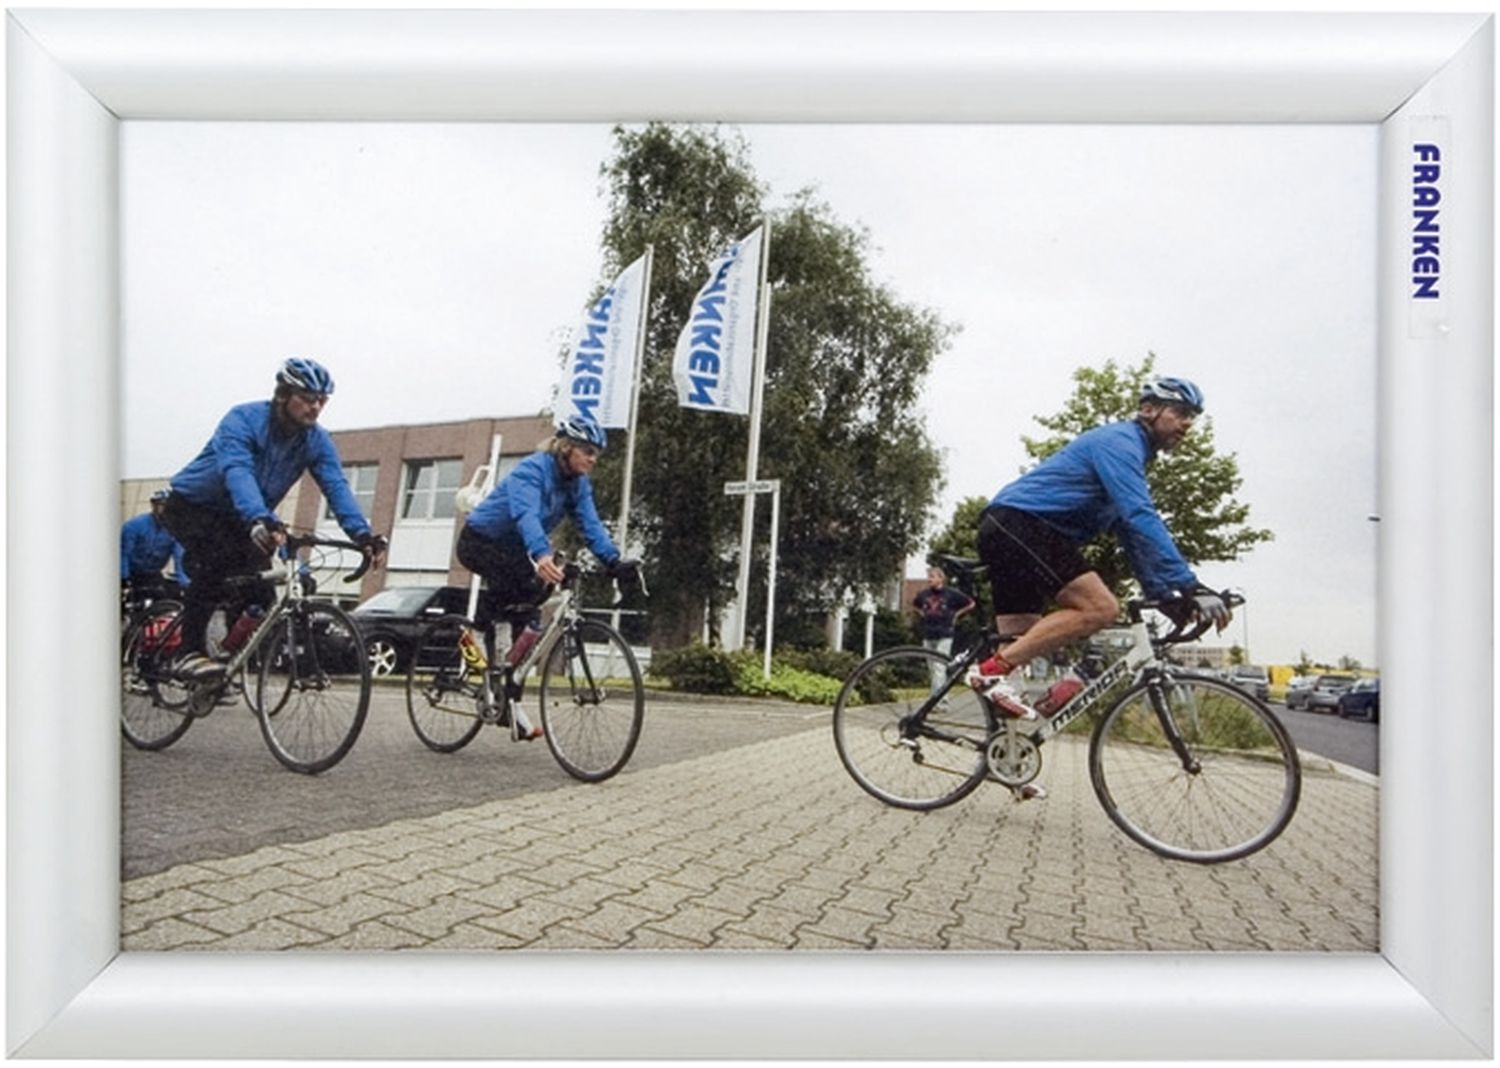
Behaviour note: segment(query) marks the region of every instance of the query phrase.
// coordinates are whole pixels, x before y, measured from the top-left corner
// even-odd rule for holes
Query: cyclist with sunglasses
[[[1006,715],[1027,721],[1038,716],[1009,677],[1014,668],[1100,631],[1118,619],[1119,605],[1105,582],[1084,560],[1080,549],[1105,530],[1117,535],[1148,598],[1179,596],[1183,617],[1197,615],[1222,631],[1232,616],[1219,594],[1200,584],[1171,537],[1151,497],[1145,471],[1157,454],[1180,445],[1204,406],[1202,391],[1187,379],[1163,377],[1144,385],[1135,419],[1089,430],[997,493],[979,520],[978,549],[992,582],[997,632],[1008,637],[994,656],[971,669],[968,681]]]
[[[285,544],[285,531],[275,509],[304,472],[312,473],[346,535],[369,553],[374,567],[384,562],[387,539],[373,533],[346,480],[335,444],[318,420],[335,386],[329,371],[315,360],[292,356],[278,369],[272,398],[231,407],[200,454],[172,478],[162,514],[163,523],[184,547],[186,567],[193,580],[184,597],[183,638],[184,654],[176,666],[179,674],[200,678],[223,671],[223,664],[206,655],[206,629],[214,608],[225,600],[224,580],[230,576],[259,573]],[[251,601],[271,602],[271,589],[252,596]]]

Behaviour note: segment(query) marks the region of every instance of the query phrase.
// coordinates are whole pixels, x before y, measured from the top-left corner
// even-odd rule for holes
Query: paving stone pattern
[[[122,947],[127,950],[220,949],[724,949],[1377,951],[1377,786],[1367,778],[1310,769],[1298,815],[1279,841],[1246,860],[1206,867],[1163,860],[1127,840],[1109,823],[1089,787],[1083,743],[1059,738],[1045,750],[1047,801],[1020,803],[994,785],[947,809],[920,814],[886,807],[860,791],[839,765],[826,724],[625,773],[596,787],[559,780],[501,799],[165,867],[123,883]]]

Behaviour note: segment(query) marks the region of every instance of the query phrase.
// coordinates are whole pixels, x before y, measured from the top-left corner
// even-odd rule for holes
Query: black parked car
[[[351,613],[364,639],[373,675],[378,678],[405,670],[412,647],[421,629],[431,620],[448,613],[466,614],[470,590],[466,587],[445,586],[441,587],[388,587],[354,608]]]
[[[1379,678],[1364,678],[1355,683],[1353,687],[1338,697],[1338,715],[1347,718],[1366,718],[1372,722],[1379,722]]]

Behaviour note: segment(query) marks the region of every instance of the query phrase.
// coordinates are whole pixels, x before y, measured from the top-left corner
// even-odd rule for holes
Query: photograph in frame
[[[453,566],[458,511],[443,496],[470,481],[493,441],[470,430],[480,414],[501,414],[503,474],[536,448],[527,413],[567,404],[545,353],[591,285],[605,206],[597,175],[621,156],[742,145],[741,170],[815,183],[819,199],[771,193],[769,318],[759,471],[781,478],[777,606],[880,550],[891,557],[881,608],[903,608],[923,581],[921,561],[850,529],[836,558],[798,567],[819,548],[800,532],[848,522],[821,516],[802,484],[843,500],[848,479],[884,527],[938,517],[1021,468],[1030,411],[1061,402],[1077,373],[1110,374],[1092,354],[1150,350],[1157,371],[1199,382],[1210,399],[1192,437],[1235,457],[1209,488],[1250,505],[1248,563],[1201,562],[1203,580],[1246,593],[1229,627],[1170,650],[1195,676],[1233,677],[1232,656],[1262,666],[1279,691],[1311,649],[1344,671],[1374,677],[1374,129],[1359,126],[683,125],[128,123],[121,138],[125,514],[133,517],[213,426],[212,403],[265,405],[271,350],[316,353],[340,385],[321,411],[363,514],[393,541],[387,564],[351,587],[320,552],[307,556],[318,602],[341,601],[364,631],[375,675],[357,742],[324,779],[287,778],[252,719],[216,708],[200,727],[127,685],[122,934],[124,950],[823,949],[827,950],[1377,951],[1375,725],[1281,716],[1304,749],[1296,776],[1273,757],[1272,725],[1209,679],[1193,690],[1193,717],[1243,753],[1180,785],[1202,811],[1188,820],[1154,788],[1158,763],[1127,758],[1144,704],[1114,722],[1099,765],[1120,818],[1155,835],[1128,845],[1094,803],[1074,804],[1092,718],[1012,762],[1029,783],[977,790],[941,816],[902,816],[902,806],[957,796],[983,747],[892,751],[880,734],[887,701],[847,698],[829,733],[827,709],[862,655],[915,640],[852,599],[840,617],[806,600],[776,621],[775,644],[842,648],[807,708],[646,693],[649,717],[618,781],[570,790],[543,746],[511,747],[480,726],[459,657],[428,656],[406,613],[432,595],[467,606],[468,575]],[[623,403],[593,477],[597,507],[622,541],[616,486],[600,474],[634,449],[637,520],[718,504],[737,528],[740,502],[701,494],[710,456],[668,433],[623,445]],[[653,273],[638,422],[668,426],[680,400],[666,369],[702,267],[664,233]],[[934,341],[841,282],[799,270],[847,217],[871,232],[863,260],[904,308],[930,301]],[[642,670],[659,679],[683,628],[659,563],[649,570],[649,615],[620,614]],[[888,433],[922,423],[937,453],[903,444],[911,468],[929,454],[944,484],[861,476],[893,465],[857,426],[873,418]],[[358,685],[337,676],[267,718],[271,738],[292,737],[306,712],[353,716]],[[838,289],[835,307],[860,307],[876,353],[845,364],[808,301]],[[292,528],[344,538],[306,481],[277,506]],[[708,412],[677,418],[690,434],[741,433],[755,417]],[[852,439],[843,458],[796,448],[795,422]],[[521,699],[531,719],[555,720],[561,671],[544,694],[533,674]],[[921,398],[872,416],[877,399],[920,373]],[[924,372],[883,338],[898,333],[934,356]],[[1199,870],[1156,861],[1151,846],[1215,860]],[[743,447],[719,453],[718,482],[743,475]],[[1031,683],[1070,685],[1064,665],[1036,664]],[[895,654],[870,669],[883,678],[926,654]],[[1270,838],[1275,863],[1232,864]],[[597,713],[624,726],[623,690]],[[1047,805],[1017,806],[1027,788],[1055,793]],[[551,735],[565,756],[574,736],[565,717]],[[1302,236],[1294,261],[1268,233]],[[275,680],[229,680],[229,698]],[[332,752],[339,729],[308,737]],[[1101,713],[1118,691],[1097,682]],[[891,807],[872,810],[859,780]],[[626,744],[624,729],[589,738]],[[529,234],[520,217],[552,220]]]
[[[692,1001],[692,995],[688,988],[691,984],[684,981],[690,973],[699,967],[695,964],[689,965],[679,962],[670,962],[665,961],[636,964],[632,963],[631,968],[640,967],[648,970],[656,982],[655,989],[664,1004],[670,1003],[674,993],[678,993]],[[873,964],[865,960],[859,960],[856,968],[849,968],[841,962],[828,962],[830,976],[837,976],[837,982],[867,986],[872,994],[877,996],[882,984],[887,981],[894,981],[894,977],[888,968]],[[753,1002],[753,990],[758,982],[774,982],[778,980],[778,972],[783,966],[777,961],[757,962],[747,964],[735,959],[732,965],[735,983],[738,989],[743,989]],[[961,969],[967,982],[972,978],[977,998],[988,984],[1000,982],[998,975],[1004,971],[1004,963],[986,959],[981,970],[980,962],[968,961],[951,964],[945,961],[940,964],[934,962],[930,967],[941,969],[952,967]],[[1400,545],[1402,538],[1421,537],[1421,532],[1414,533],[1402,529],[1400,521],[1401,509],[1386,507],[1384,501],[1381,509],[1383,521],[1382,535],[1390,540],[1390,545]],[[87,752],[81,755],[82,759],[77,759],[74,766],[87,768],[92,766],[93,770],[103,772],[103,778],[108,779],[111,773],[107,771],[115,757],[112,737],[108,752],[93,754],[94,764],[90,765]],[[1389,916],[1394,915],[1399,916],[1402,903],[1400,899],[1403,893],[1415,898],[1420,896],[1420,888],[1405,885],[1410,877],[1401,875],[1402,885],[1400,893],[1394,893],[1388,885],[1383,889],[1388,899],[1394,898],[1384,913]],[[539,978],[545,979],[557,976],[570,969],[551,961],[527,961],[516,966],[529,971],[534,967]],[[275,964],[257,959],[246,963],[248,967],[240,968],[237,961],[235,971],[246,973],[237,977],[236,981],[243,982],[247,973],[251,977],[268,974],[267,969],[275,971]],[[378,992],[382,987],[382,981],[387,983],[384,989],[393,992],[397,989],[397,985],[387,980],[383,981],[379,974],[380,964],[367,961],[361,962],[362,975],[367,974]],[[95,346],[100,347],[102,351],[108,351],[114,343],[109,325],[110,321],[107,315],[104,319],[105,328],[101,329],[98,323],[93,324],[93,329],[98,330],[98,336],[92,338],[86,347]],[[60,97],[56,94],[59,88],[56,84],[47,86],[54,92],[41,94],[36,99],[66,111],[69,103],[66,93],[67,87],[64,83]],[[112,961],[104,976],[100,981],[105,982],[109,981],[112,973],[118,973],[123,977],[125,971],[138,966],[130,958],[128,954]],[[1409,176],[1405,158],[1395,157],[1386,160],[1385,165],[1393,176],[1393,183]],[[66,1003],[69,999],[66,992],[79,990],[76,979],[79,972],[74,972],[75,977],[72,981],[65,975],[58,979],[53,989],[65,991],[62,997],[55,999],[58,1004]],[[23,46],[13,39],[11,43],[12,55],[12,79],[25,74],[24,70],[18,75],[18,68],[24,68],[28,62],[33,63],[37,62],[37,57],[20,57],[22,61],[18,66],[16,61],[17,50]],[[81,253],[92,254],[98,257],[100,261],[107,263],[112,259],[112,248],[107,240],[97,247],[85,246]],[[322,962],[306,962],[300,960],[295,963],[300,974],[310,976],[327,966]],[[797,1031],[785,1041],[799,1041],[803,1043],[816,1043],[819,1039],[813,1030]],[[1457,46],[1454,40],[1446,39],[1435,43],[1431,46],[1445,58]],[[103,455],[109,451],[105,446],[100,462],[107,468],[106,477],[101,479],[101,484],[108,482],[112,483],[114,475],[113,460],[106,460]],[[1399,919],[1394,930],[1397,941],[1395,945],[1385,947],[1384,952],[1388,957],[1401,951],[1401,935]],[[1394,757],[1390,764],[1383,763],[1383,771],[1393,777],[1398,777],[1400,772],[1400,760]],[[102,878],[107,882],[115,878],[113,872],[108,871],[108,864],[98,866],[93,873],[94,877]],[[24,849],[29,843],[23,838],[17,839],[15,826],[13,821],[12,834],[12,856],[15,857],[18,845]],[[26,132],[25,121],[18,124],[13,114],[12,123],[12,137],[24,136]],[[1473,285],[1472,281],[1466,283],[1462,281],[1463,275],[1459,269],[1454,269],[1460,280],[1455,282],[1454,294],[1464,294],[1464,284]],[[67,55],[65,26],[63,30],[52,30],[63,35],[52,39],[61,45],[60,54]],[[113,162],[109,157],[109,152],[105,152],[100,162],[103,171],[106,175],[110,175]],[[110,921],[106,920],[101,925],[101,929],[98,933],[98,943],[102,945],[110,940],[104,936],[110,933],[106,930],[110,925]],[[1391,592],[1390,598],[1382,596],[1382,604],[1400,604],[1401,592],[1397,590]],[[13,880],[12,910],[14,915],[19,906],[24,906],[27,900],[24,896],[18,899],[15,895],[15,884]],[[153,983],[163,981],[155,977],[147,976],[132,976],[130,982],[134,984],[141,982]],[[613,963],[596,962],[590,965],[590,970],[596,968],[607,972],[618,966]],[[453,966],[463,972],[477,966],[471,961],[454,962]],[[1383,363],[1383,376],[1404,374],[1404,368],[1399,366],[1387,371],[1387,365]],[[93,202],[98,203],[101,214],[108,215],[107,198],[97,197]],[[1468,426],[1486,426],[1487,413],[1477,413],[1475,417],[1476,421]],[[1322,969],[1324,965],[1310,962],[1305,966],[1304,974]],[[1471,529],[1487,530],[1488,517],[1482,517]],[[103,688],[101,692],[112,692],[112,682],[101,679],[98,684]],[[1399,679],[1392,674],[1392,694],[1399,694]],[[12,1022],[14,1028],[17,1017],[14,988],[13,984]],[[18,943],[13,933],[12,942],[12,958],[14,961],[18,948]],[[644,1049],[649,1048],[649,1038],[643,1035],[638,1039],[642,1044],[639,1048]],[[1442,101],[1428,106],[1434,108],[1450,108],[1452,104]],[[130,117],[130,108],[122,106],[117,113],[126,118]],[[906,962],[904,966],[908,968],[929,966],[926,962],[917,963]],[[1409,975],[1420,973],[1420,967],[1409,966],[1404,974]],[[1463,64],[1456,64],[1457,70],[1450,68],[1448,74],[1462,74]],[[1334,108],[1339,118],[1351,118],[1358,114],[1352,115]],[[1259,973],[1259,968],[1255,964],[1241,969],[1253,973]],[[1384,348],[1383,353],[1383,361],[1388,361],[1392,358],[1389,348]],[[1487,25],[1481,35],[1481,43],[1488,42],[1488,30]],[[115,500],[115,494],[112,490],[104,494],[104,499]],[[85,968],[81,970],[83,974],[92,975],[97,968],[97,963],[92,970]],[[12,485],[23,485],[24,481],[18,481],[13,470]],[[76,263],[64,263],[60,267],[78,269]],[[1482,910],[1484,925],[1488,924],[1488,910]],[[1057,978],[1059,982],[1068,982],[1066,977],[1059,971]],[[1434,330],[1444,323],[1439,323],[1434,326],[1430,324],[1421,328]],[[86,120],[85,125],[99,125],[100,120]],[[1459,122],[1455,127],[1461,136],[1465,127]],[[22,785],[25,781],[24,774],[19,780],[13,775],[13,781]],[[16,584],[19,580],[13,573],[13,591],[19,588]],[[1140,965],[1149,970],[1156,970],[1149,962]],[[1399,217],[1404,219],[1409,210],[1409,203]],[[1121,962],[1117,967],[1132,967],[1133,963]],[[705,964],[710,969],[719,967],[717,962]],[[112,955],[112,949],[101,959],[108,961]],[[1486,52],[1479,66],[1488,62],[1488,56]],[[101,223],[107,233],[108,227],[108,218]],[[1484,268],[1473,270],[1472,274],[1483,274]],[[33,335],[25,334],[23,325],[21,336],[26,339]],[[12,687],[12,699],[14,703],[17,689]],[[1475,25],[1469,27],[1469,33],[1472,33],[1479,27]],[[204,962],[203,966],[213,969],[217,966]],[[723,1010],[733,1015],[733,1007],[727,1007]],[[1050,973],[1053,967],[1049,964],[1043,973]],[[69,379],[67,385],[71,388],[77,384]],[[50,379],[40,383],[44,386],[52,384]],[[1390,315],[1390,307],[1388,303],[1385,307],[1386,314]],[[21,532],[13,535],[13,543],[19,537]],[[106,426],[112,416],[104,416]],[[1488,885],[1481,878],[1477,885]],[[1428,487],[1436,491],[1442,487],[1432,487],[1429,482]],[[1422,99],[1418,97],[1413,103],[1423,103]],[[1441,979],[1434,979],[1438,986],[1442,985]],[[85,1007],[81,1002],[77,1008],[82,1011]],[[1389,322],[1385,334],[1389,340]],[[1409,1029],[1406,1033],[1409,1041],[1412,1033]],[[1477,662],[1483,662],[1485,658],[1482,654]],[[144,115],[151,113],[149,109],[140,113]],[[1453,427],[1455,433],[1464,427]],[[60,813],[68,811],[65,807],[58,810]],[[1476,291],[1487,292],[1485,288],[1481,287]],[[989,988],[998,990],[1001,986],[997,985]],[[109,376],[105,376],[104,381],[112,381]],[[1466,35],[1458,35],[1460,39],[1466,39]],[[13,295],[13,306],[18,304]],[[1110,115],[1109,118],[1118,118],[1118,115]],[[24,950],[24,938],[20,949]],[[38,991],[45,996],[46,990]],[[1383,588],[1381,593],[1385,595],[1387,591]],[[1400,381],[1399,376],[1391,381]],[[114,404],[112,395],[109,404]],[[16,28],[12,25],[12,36]],[[1403,867],[1402,872],[1411,870]],[[1382,396],[1388,396],[1383,389]],[[85,860],[81,862],[87,865],[89,861]],[[687,1034],[692,1037],[691,1028]],[[62,78],[62,82],[66,83],[67,78]],[[71,862],[76,865],[79,861],[75,860]],[[1373,121],[1367,117],[1363,121]],[[13,235],[13,243],[18,239]],[[1467,883],[1464,885],[1476,885],[1475,883]],[[835,115],[830,117],[838,118],[842,116]],[[72,101],[75,106],[80,102]],[[43,752],[47,748],[43,743]],[[1387,787],[1395,790],[1399,787]],[[12,931],[16,929],[13,922]],[[453,1003],[458,1004],[461,998]],[[1396,98],[1399,103],[1400,94]],[[292,980],[294,984],[300,980]],[[45,737],[40,742],[45,743]],[[1388,778],[1388,783],[1394,780]],[[1337,962],[1341,965],[1347,962]],[[1483,321],[1488,322],[1487,316]],[[1460,321],[1455,317],[1454,322]],[[1408,330],[1414,329],[1409,325]],[[1396,444],[1403,443],[1398,440]]]

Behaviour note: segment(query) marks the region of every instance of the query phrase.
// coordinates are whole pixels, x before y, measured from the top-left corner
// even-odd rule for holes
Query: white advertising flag
[[[676,343],[673,368],[680,406],[705,410],[747,414],[750,407],[757,320],[757,302],[764,231],[763,226],[727,249],[711,266],[709,280],[694,299],[690,317]]]
[[[585,314],[576,332],[559,388],[558,418],[586,417],[607,428],[622,428],[628,425],[642,314],[641,286],[645,283],[645,255],[620,272],[610,287]]]

